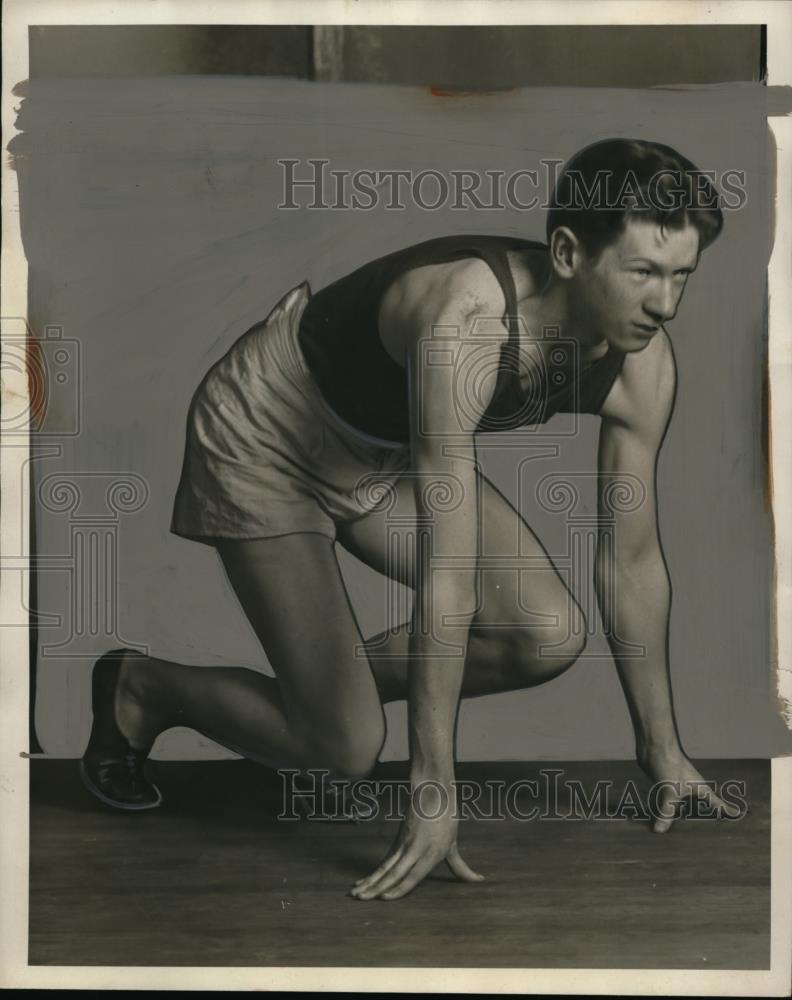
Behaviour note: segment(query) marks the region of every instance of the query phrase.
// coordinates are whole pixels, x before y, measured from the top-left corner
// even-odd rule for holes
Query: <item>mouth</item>
[[[634,323],[634,326],[646,336],[652,335],[658,331],[659,327],[657,326],[651,326],[643,324],[638,323]]]

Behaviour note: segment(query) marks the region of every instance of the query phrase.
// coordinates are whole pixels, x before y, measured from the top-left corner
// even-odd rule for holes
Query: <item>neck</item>
[[[575,308],[569,294],[569,283],[559,279],[551,272],[542,286],[525,282],[518,286],[518,309],[526,328],[522,333],[525,338],[540,345],[543,350],[552,346],[552,341],[542,332],[551,329],[557,329],[561,338],[575,341],[578,348],[578,355],[583,364],[605,354],[608,346],[607,341],[597,335],[587,324],[583,315]]]

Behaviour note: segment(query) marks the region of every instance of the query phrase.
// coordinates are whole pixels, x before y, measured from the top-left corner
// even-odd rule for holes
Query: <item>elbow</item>
[[[595,573],[611,572],[613,568],[620,569],[643,566],[648,568],[658,564],[664,565],[664,557],[657,531],[628,532],[621,533],[617,531],[610,535],[600,536],[595,553]]]
[[[602,594],[615,586],[626,587],[628,591],[632,589],[644,589],[649,583],[657,594],[670,589],[670,579],[666,563],[659,544],[622,549],[615,555],[598,550],[595,558],[593,575],[596,593]]]

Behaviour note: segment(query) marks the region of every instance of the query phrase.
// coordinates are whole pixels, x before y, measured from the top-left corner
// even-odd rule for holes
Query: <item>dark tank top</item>
[[[503,319],[509,334],[501,349],[500,363],[492,400],[478,423],[477,432],[497,431],[544,423],[557,412],[598,413],[620,370],[625,356],[611,347],[604,356],[582,367],[574,361],[574,344],[559,337],[557,345],[546,352],[547,358],[531,375],[527,391],[521,386],[518,363],[519,329],[516,290],[506,251],[543,247],[539,244],[513,237],[460,235],[433,239],[375,259],[313,294],[303,313],[297,338],[310,372],[329,407],[353,428],[384,441],[407,444],[410,438],[407,372],[385,350],[378,331],[379,308],[386,290],[397,277],[413,268],[473,257],[483,259],[492,269],[503,290],[506,306]]]

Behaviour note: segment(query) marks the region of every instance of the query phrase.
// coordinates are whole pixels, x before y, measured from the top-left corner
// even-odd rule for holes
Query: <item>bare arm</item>
[[[463,284],[459,289],[443,289],[441,304],[428,301],[415,320],[415,335],[409,342],[406,360],[409,380],[412,467],[416,513],[416,581],[414,623],[409,648],[408,715],[411,783],[414,794],[421,792],[400,831],[395,846],[381,866],[352,892],[361,899],[403,897],[444,858],[458,877],[471,881],[479,879],[462,861],[457,850],[453,784],[455,728],[470,625],[477,611],[478,506],[474,430],[491,397],[493,387],[476,401],[466,400],[463,408],[458,405],[459,373],[467,369],[471,352],[491,351],[496,365],[501,341],[494,337],[491,345],[471,344],[469,336],[474,318],[483,308],[498,316],[497,305],[488,307]],[[439,811],[443,813],[429,822],[426,817]]]
[[[705,781],[684,754],[675,721],[669,666],[668,632],[671,603],[671,584],[659,537],[656,480],[658,455],[673,408],[676,386],[676,374],[672,350],[666,334],[661,332],[642,353],[626,358],[624,372],[604,407],[599,450],[599,541],[595,563],[595,585],[605,628],[635,731],[637,761],[652,780],[677,784],[678,790],[666,789],[660,799],[666,818],[655,819],[654,831],[663,833],[671,824],[674,804],[689,794],[697,793],[694,784]],[[701,792],[713,806],[722,807],[722,801],[702,787]]]
[[[477,604],[478,505],[473,430],[462,426],[454,397],[454,375],[470,348],[456,343],[458,364],[451,366],[426,363],[427,340],[419,339],[407,359],[411,390],[411,449],[413,462],[417,536],[417,571],[414,623],[409,650],[409,728],[412,781],[438,780],[449,783],[453,778],[453,747],[456,716],[470,626]]]
[[[595,565],[595,585],[606,631],[635,729],[639,763],[651,749],[668,750],[678,744],[671,700],[667,636],[671,597],[670,581],[660,543],[656,491],[656,469],[659,450],[672,411],[676,380],[672,353],[663,333],[645,349],[653,354],[626,358],[625,371],[603,415],[599,449],[599,541]]]

